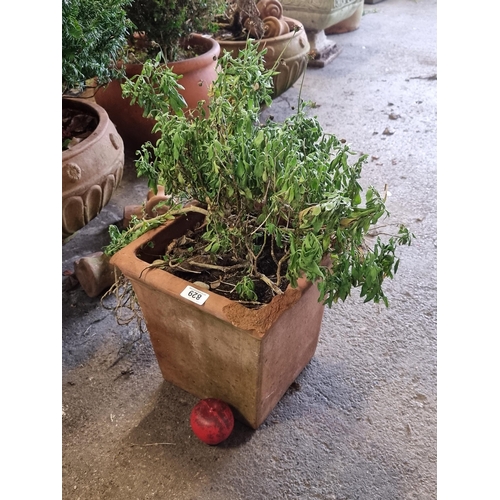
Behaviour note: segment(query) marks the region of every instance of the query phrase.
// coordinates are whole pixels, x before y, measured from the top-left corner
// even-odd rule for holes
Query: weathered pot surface
[[[148,267],[164,250],[169,243],[203,220],[203,215],[191,213],[186,217],[178,218],[144,235],[114,255],[110,260],[131,282],[140,304],[163,377],[175,385],[200,398],[218,398],[231,405],[239,418],[254,429],[258,428],[313,356],[318,342],[324,307],[318,300],[318,288],[305,280],[300,280],[297,289],[288,288],[286,292],[259,309],[248,309],[240,304],[208,290],[199,290],[208,296],[204,303],[200,304],[181,295],[187,287],[196,288],[192,284],[165,271]]]
[[[355,30],[359,28],[363,14],[364,10],[364,4],[361,2],[358,7],[353,13],[352,15],[337,23],[325,29],[325,35],[331,35],[347,33]]]
[[[63,107],[69,107],[79,109],[93,114],[98,117],[98,125],[91,135],[71,148],[62,152],[62,233],[63,239],[68,237],[83,227],[91,220],[99,214],[101,210],[109,201],[113,193],[121,181],[123,173],[124,161],[124,148],[123,141],[104,109],[95,103],[72,98],[63,98],[62,103]]]
[[[359,23],[363,10],[364,0],[314,0],[307,2],[303,0],[281,0],[284,14],[300,20],[305,28],[310,46],[310,53],[311,57],[308,66],[313,67],[323,67],[328,64],[340,54],[341,50],[335,40],[327,39],[325,29],[330,28],[329,34],[336,33],[342,33],[354,29],[355,22]],[[336,32],[333,26],[346,21],[344,28],[341,24]]]
[[[95,94],[95,101],[105,108],[124,140],[126,147],[132,150],[140,149],[141,145],[148,141],[155,143],[160,134],[151,134],[155,121],[149,118],[144,118],[142,109],[138,104],[130,105],[130,98],[123,98],[121,87],[123,80],[113,80],[105,86],[99,88]],[[196,57],[168,64],[176,74],[184,76],[177,82],[185,88],[180,91],[187,103],[187,112],[196,108],[199,101],[208,102],[208,91],[211,84],[215,79],[217,75],[216,67],[220,49],[218,42],[212,38],[197,34],[193,34],[189,41],[190,45],[198,47],[204,52]],[[125,64],[125,74],[128,78],[141,73],[143,64]]]
[[[298,19],[304,26],[307,31],[321,31],[348,18],[353,15],[358,8],[363,5],[364,0],[313,0],[309,1],[299,0],[280,0],[285,15],[291,17]]]
[[[274,98],[280,95],[287,90],[300,78],[307,66],[310,48],[306,33],[301,22],[288,17],[283,17],[284,22],[286,22],[290,30],[289,32],[278,36],[262,39],[259,43],[259,50],[267,49],[265,56],[265,68],[269,69],[273,67],[278,59],[281,61],[276,68],[279,73],[273,77],[274,89],[272,96]],[[238,51],[245,47],[246,41],[218,40],[221,47],[221,56],[224,50],[231,52],[234,58],[237,56]]]

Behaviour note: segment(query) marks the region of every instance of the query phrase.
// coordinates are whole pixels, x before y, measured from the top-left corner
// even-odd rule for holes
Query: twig
[[[426,76],[419,76],[411,77],[408,79],[418,79],[433,80],[437,80],[437,74],[432,74],[434,75]]]
[[[104,318],[105,317],[92,321],[83,334],[80,334],[83,336],[90,330],[91,326],[103,320]],[[96,332],[93,334],[88,338],[81,342],[77,344],[75,344],[75,346],[79,346],[84,344],[88,342],[90,339],[91,338],[97,334],[97,332]]]
[[[181,263],[176,264],[172,264],[170,260],[168,263],[170,268],[180,270],[184,272],[195,274],[201,274],[201,271],[192,270],[188,269],[185,268],[180,265]]]
[[[118,380],[120,377],[130,375],[134,373],[135,372],[131,369],[125,369],[127,370],[122,370],[119,375],[117,375],[114,379],[114,381]]]
[[[115,359],[115,361],[106,369],[108,370],[112,368],[118,364],[126,355],[130,353],[135,343],[142,339],[142,331],[140,331],[139,337],[133,340],[128,346],[127,350],[125,351]]]
[[[283,264],[288,258],[290,254],[290,252],[288,249],[287,251],[279,261],[277,265],[277,277],[276,282],[277,286],[279,286],[281,282],[281,268]]]
[[[236,269],[240,269],[245,267],[245,264],[237,264],[230,266],[221,266],[205,263],[198,262],[194,260],[186,260],[188,261],[184,261],[184,263],[188,263],[195,266],[203,268],[215,270],[219,270],[225,272],[227,272],[232,271]],[[191,272],[195,272],[197,271],[193,271]]]
[[[106,309],[114,312],[117,323],[122,326],[130,324],[135,319],[141,332],[144,332],[143,324],[144,320],[140,306],[138,303],[130,281],[123,275],[121,275],[115,279],[115,283],[111,286],[101,299],[101,305]],[[109,295],[114,295],[116,300],[116,305],[111,307],[107,306],[104,302],[104,299]],[[124,319],[124,310],[126,309],[130,310],[130,316]]]
[[[140,444],[136,443],[129,445],[132,447],[138,446],[139,447],[153,446],[164,445],[175,445],[176,443],[163,442],[159,442],[157,443],[152,443]]]
[[[268,277],[263,274],[259,272],[255,272],[255,275],[270,287],[274,293],[279,295],[283,294],[283,291],[271,281]]]
[[[271,215],[272,215],[270,211],[264,220],[255,230],[250,233],[250,236],[252,236],[258,232],[265,224]],[[266,188],[266,192],[264,196],[264,204],[266,201],[267,196],[267,192],[270,183],[269,182]]]
[[[262,254],[267,241],[267,235],[264,231],[263,238],[264,241],[263,241],[259,251],[257,255],[255,256],[254,257],[255,261],[255,265],[257,265],[257,262],[260,257]],[[247,247],[248,249],[248,246]]]
[[[271,250],[271,255],[275,264],[278,265],[278,260],[276,257],[274,249],[274,244],[275,238],[273,237],[271,237],[271,245],[270,252]],[[278,274],[278,280],[279,278],[279,272]]]

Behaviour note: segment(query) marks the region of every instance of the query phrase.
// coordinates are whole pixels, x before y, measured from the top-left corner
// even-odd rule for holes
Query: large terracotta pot
[[[199,101],[208,101],[208,88],[217,76],[217,62],[220,50],[218,42],[214,39],[197,34],[193,34],[188,43],[201,53],[196,57],[168,64],[176,74],[183,75],[179,82],[184,88],[181,92],[187,103],[187,112],[196,108]],[[141,145],[148,141],[154,142],[159,138],[159,134],[152,134],[151,131],[155,121],[151,119],[147,119],[142,116],[144,110],[136,104],[130,106],[130,99],[122,97],[121,84],[123,80],[113,80],[106,86],[99,88],[95,95],[95,101],[105,108],[123,139],[126,147],[135,150],[140,149]],[[126,77],[131,77],[140,73],[142,69],[142,64],[125,64]]]
[[[330,62],[340,53],[340,49],[335,41],[326,37],[325,30],[352,17],[353,21],[358,20],[358,26],[363,10],[364,0],[313,0],[309,1],[299,0],[281,0],[284,14],[300,20],[304,26],[306,31],[311,49],[311,57],[309,62],[309,66],[316,67],[323,67]],[[349,27],[352,31],[354,25],[352,22]],[[331,28],[329,32],[334,33],[334,28]],[[348,31],[344,30],[337,33]]]
[[[62,108],[75,108],[95,115],[98,119],[98,125],[91,135],[78,144],[62,153],[62,233],[63,239],[68,237],[83,227],[91,220],[98,215],[103,207],[107,204],[122,178],[124,163],[124,146],[123,141],[104,109],[95,103],[80,99],[62,98]]]
[[[302,279],[295,290],[289,287],[283,295],[274,297],[271,303],[257,310],[251,309],[208,290],[199,290],[183,296],[193,285],[163,270],[147,267],[157,258],[162,255],[169,243],[203,220],[203,215],[191,213],[147,233],[114,255],[110,260],[131,282],[143,313],[160,369],[165,380],[200,398],[218,398],[230,404],[238,417],[254,429],[259,427],[315,353],[325,306],[318,301],[319,293],[317,287]],[[207,297],[204,303],[198,302],[197,294]]]
[[[265,68],[269,69],[273,67],[278,59],[281,61],[276,68],[279,73],[273,77],[274,89],[272,96],[274,98],[280,95],[287,90],[300,78],[307,66],[310,48],[306,33],[302,24],[298,21],[292,18],[284,17],[284,21],[288,24],[290,31],[285,34],[269,38],[262,39],[259,43],[259,50],[267,49],[265,56]],[[225,51],[230,51],[235,58],[239,51],[245,47],[246,41],[238,41],[218,40],[221,47],[221,54]]]

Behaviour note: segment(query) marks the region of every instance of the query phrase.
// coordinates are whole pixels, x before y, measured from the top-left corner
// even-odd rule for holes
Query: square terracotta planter
[[[142,310],[161,372],[165,380],[200,398],[219,398],[232,406],[236,416],[255,429],[259,427],[313,356],[317,346],[324,308],[318,300],[318,288],[305,280],[300,280],[297,289],[288,288],[283,295],[275,297],[268,305],[252,310],[213,292],[199,290],[209,296],[202,305],[180,295],[192,284],[161,269],[147,269],[151,262],[163,254],[166,246],[202,220],[202,215],[193,213],[174,220],[144,235],[114,255],[111,261],[131,282]]]

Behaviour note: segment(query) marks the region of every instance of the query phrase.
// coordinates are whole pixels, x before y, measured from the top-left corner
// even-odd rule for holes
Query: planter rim
[[[214,61],[218,58],[221,48],[218,41],[210,35],[194,33],[189,36],[188,43],[197,46],[201,46],[205,48],[205,52],[194,57],[173,62],[168,62],[166,65],[171,68],[175,68],[175,73],[182,75],[182,71],[184,71],[192,66],[194,61],[199,61],[199,65],[202,66],[209,65],[210,61]],[[133,74],[140,73],[143,63],[125,63],[125,69],[127,73]]]
[[[179,294],[187,285],[195,287],[192,283],[176,276],[164,270],[153,268],[148,269],[150,264],[137,256],[138,250],[158,234],[180,219],[187,216],[179,216],[174,219],[166,222],[160,226],[149,231],[126,246],[111,257],[110,264],[117,267],[128,279],[139,281],[152,288],[156,288],[163,292],[180,300],[191,303],[188,299],[183,298]],[[297,288],[292,288],[289,284],[284,294],[275,296],[270,302],[257,309],[249,309],[235,301],[209,290],[200,290],[209,295],[209,299],[201,306],[206,312],[215,316],[222,320],[246,331],[257,338],[262,339],[270,329],[260,330],[256,328],[251,329],[238,325],[238,310],[255,317],[256,321],[261,322],[264,317],[272,314],[279,302],[285,297],[289,303],[287,307],[283,308],[272,322],[272,323],[287,309],[297,302],[303,293],[314,284],[304,278],[298,278]],[[179,293],[174,293],[171,289],[175,289]],[[228,314],[230,309],[232,313]]]
[[[62,152],[62,162],[68,161],[76,155],[81,153],[82,151],[91,146],[101,138],[105,131],[109,117],[107,113],[103,107],[92,101],[85,101],[80,98],[63,97],[63,107],[90,110],[96,114],[98,118],[98,124],[94,131],[87,137],[71,148]],[[67,105],[65,107],[65,101]]]
[[[137,62],[127,63],[123,62],[122,67],[125,71],[125,77],[114,79],[105,84],[97,85],[94,95],[95,101],[104,108],[123,140],[126,148],[135,151],[140,150],[144,143],[150,141],[154,144],[160,136],[160,132],[153,133],[152,131],[155,121],[152,117],[144,117],[143,110],[137,102],[131,106],[131,97],[124,97],[121,86],[125,78],[130,78],[141,73],[144,65]],[[217,74],[218,55],[220,51],[220,46],[214,39],[200,35],[194,34],[190,42],[192,46],[196,44],[203,49],[204,53],[183,61],[169,63],[174,73],[180,77],[178,83],[184,88],[179,90],[187,103],[183,109],[185,114],[198,113],[198,105],[200,101],[204,101],[204,108],[208,113],[208,104],[210,100],[209,89]]]
[[[304,25],[298,20],[283,15],[282,18],[292,28],[296,26],[298,28],[296,31],[292,30],[289,32],[275,37],[263,38],[259,40],[257,39],[253,39],[254,41],[259,43],[259,45],[265,46],[266,43],[277,41],[285,41],[297,35],[302,31],[305,32]],[[222,40],[216,39],[222,47],[236,48],[242,46],[246,45],[246,40],[241,40],[237,41],[231,40]]]

